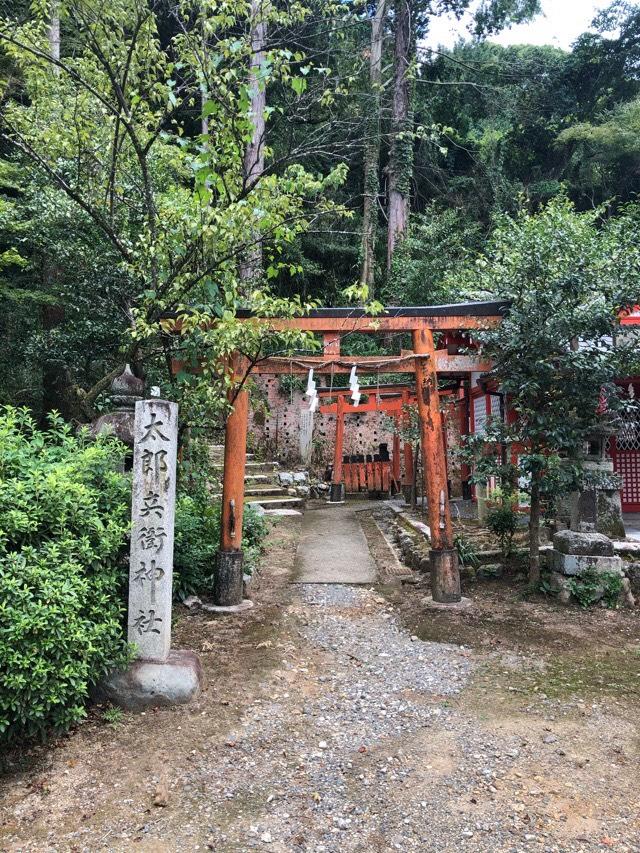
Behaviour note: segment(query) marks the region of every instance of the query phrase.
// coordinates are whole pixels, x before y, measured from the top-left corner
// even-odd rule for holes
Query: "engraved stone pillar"
[[[95,699],[110,701],[132,711],[160,705],[184,704],[199,694],[202,677],[200,662],[195,652],[171,649],[172,583],[175,506],[178,405],[158,398],[136,402],[134,432],[135,438],[132,477],[132,516],[129,585],[128,640],[135,645],[137,658],[127,670],[113,672],[95,689]]]
[[[158,399],[137,401],[135,411],[131,541],[130,554],[128,640],[137,646],[137,657],[148,660],[166,660],[171,646],[171,614],[175,504],[178,407],[176,403]]]

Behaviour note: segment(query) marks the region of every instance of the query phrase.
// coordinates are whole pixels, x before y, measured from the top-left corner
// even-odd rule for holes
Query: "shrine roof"
[[[372,316],[362,307],[319,307],[311,310],[303,316],[311,319],[400,318],[421,318],[438,317],[501,316],[507,313],[511,303],[507,300],[493,300],[489,301],[425,306],[388,306],[379,314]],[[237,309],[237,317],[248,318],[252,316],[252,312],[247,309]]]

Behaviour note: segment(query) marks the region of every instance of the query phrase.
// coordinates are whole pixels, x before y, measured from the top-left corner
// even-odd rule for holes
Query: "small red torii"
[[[330,398],[332,402],[320,404],[318,410],[322,415],[336,415],[336,435],[332,476],[332,489],[335,501],[340,499],[343,485],[346,492],[364,490],[386,493],[393,484],[395,492],[402,490],[408,500],[414,489],[414,454],[411,442],[404,440],[402,450],[404,465],[404,477],[401,472],[401,451],[399,429],[409,406],[417,406],[416,388],[405,383],[385,383],[360,386],[360,391],[369,398],[356,406],[348,401],[351,392],[348,387],[317,388],[319,398]],[[393,446],[390,462],[344,463],[344,416],[351,414],[360,414],[374,411],[381,412],[396,421],[397,427],[393,435]],[[454,391],[448,389],[439,391],[441,397],[451,395]]]
[[[347,399],[351,393],[350,388],[317,388],[318,397],[336,397],[336,402],[320,404],[319,411],[323,414],[334,414],[336,418],[336,436],[332,477],[332,496],[335,501],[341,498],[343,489],[347,492],[365,489],[371,492],[388,492],[393,484],[395,491],[400,491],[401,483],[400,448],[400,438],[397,428],[393,436],[393,448],[390,462],[378,461],[366,463],[344,463],[344,415],[376,411],[382,412],[395,420],[398,426],[403,415],[403,407],[416,402],[416,391],[405,384],[361,385],[361,392],[368,395],[368,399],[357,406],[349,403]],[[409,442],[404,442],[405,476],[401,486],[406,490],[413,489],[413,451]]]
[[[621,326],[632,325],[640,325],[640,305],[634,305],[621,310],[618,315]]]

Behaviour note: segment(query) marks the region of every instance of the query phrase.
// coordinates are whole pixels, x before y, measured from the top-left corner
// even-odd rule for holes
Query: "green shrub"
[[[176,509],[174,558],[174,595],[183,600],[189,595],[210,594],[213,588],[213,575],[220,536],[221,503],[219,499],[213,500],[206,493],[198,492],[194,495],[178,495]],[[245,506],[243,516],[243,536],[244,570],[248,575],[254,570],[262,550],[266,527],[263,517],[251,506]]]
[[[487,516],[486,523],[487,528],[497,537],[500,549],[504,557],[507,558],[511,555],[513,548],[513,539],[518,527],[518,515],[514,508],[512,500],[506,500],[490,511]]]
[[[52,417],[50,431],[39,431],[27,410],[0,409],[0,739],[45,735],[49,729],[64,730],[84,716],[89,688],[108,670],[127,661],[128,649],[123,632],[125,557],[129,521],[130,483],[120,472],[125,447],[109,436],[90,441],[86,434],[77,436],[58,417]]]
[[[456,534],[454,538],[454,543],[458,554],[458,558],[461,565],[476,568],[480,562],[477,549],[473,541],[462,534]]]
[[[177,496],[175,522],[174,565],[173,583],[175,596],[182,600],[191,594],[201,594],[212,587],[216,552],[220,534],[220,514],[217,502],[209,501],[199,495],[195,497],[183,494]]]
[[[245,544],[244,549],[244,570],[246,574],[252,574],[257,567],[260,556],[264,549],[264,542],[267,531],[267,525],[263,515],[258,512],[254,507],[246,506],[244,510],[243,519],[243,535]]]

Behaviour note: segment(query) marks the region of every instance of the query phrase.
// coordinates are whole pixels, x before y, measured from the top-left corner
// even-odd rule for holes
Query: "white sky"
[[[542,0],[543,14],[538,16],[530,23],[515,26],[490,39],[503,45],[528,43],[539,45],[548,44],[567,49],[577,36],[588,29],[596,13],[610,5],[611,0]],[[466,27],[468,20],[463,19],[459,22],[448,16],[441,16],[431,21],[431,29],[425,43],[433,48],[441,44],[451,48],[459,36],[468,37]]]

